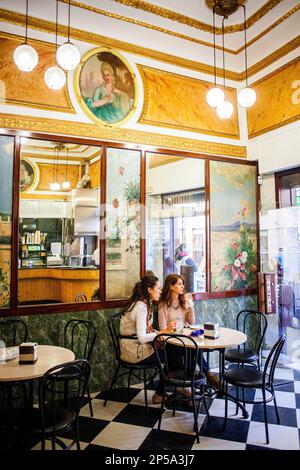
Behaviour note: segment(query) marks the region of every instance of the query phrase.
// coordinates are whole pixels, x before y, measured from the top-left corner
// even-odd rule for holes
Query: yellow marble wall
[[[255,90],[257,94],[257,100],[254,106],[248,109],[248,133],[250,138],[267,132],[300,119],[300,58],[298,57],[292,61],[251,85]]]
[[[67,87],[65,87],[61,90],[49,90],[44,80],[44,74],[46,70],[50,65],[54,65],[54,47],[48,44],[37,41],[30,40],[30,45],[36,48],[39,58],[39,62],[35,69],[29,73],[20,72],[13,60],[13,54],[16,47],[24,41],[19,38],[9,37],[1,33],[0,38],[0,48],[1,52],[0,69],[0,79],[3,89],[0,95],[0,100],[6,104],[19,105],[75,113],[68,94]]]
[[[141,74],[144,86],[144,104],[141,116],[139,120],[140,123],[166,127],[227,137],[235,138],[239,138],[239,127],[237,111],[236,92],[233,88],[226,88],[226,97],[231,101],[234,106],[234,114],[230,119],[222,120],[218,117],[215,110],[208,106],[206,99],[207,92],[212,85],[210,82],[200,80],[140,65],[138,67]]]
[[[89,170],[90,180],[90,184],[91,188],[96,188],[100,187],[100,170],[101,172],[100,164],[100,160],[99,160],[94,163],[90,165]]]

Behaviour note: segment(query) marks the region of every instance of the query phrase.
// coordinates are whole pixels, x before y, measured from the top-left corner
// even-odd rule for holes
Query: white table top
[[[197,337],[192,337],[195,341],[199,349],[223,349],[232,347],[240,345],[247,341],[247,336],[243,333],[237,330],[221,327],[219,327],[219,338],[214,340],[210,339],[204,338],[204,335]],[[188,328],[184,328],[183,334],[189,336],[192,330]],[[175,339],[172,342],[172,339],[168,341],[173,344],[177,343],[180,347],[180,342]]]
[[[15,358],[0,364],[0,382],[19,381],[39,378],[43,376],[46,371],[55,366],[63,363],[72,361],[76,358],[72,351],[62,347],[45,345],[38,345],[38,360],[33,364],[19,364],[19,355]]]

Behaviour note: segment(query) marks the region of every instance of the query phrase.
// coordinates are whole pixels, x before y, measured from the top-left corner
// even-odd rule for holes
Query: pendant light
[[[61,68],[57,66],[57,62],[56,65],[51,67],[47,69],[44,75],[44,79],[47,85],[50,89],[57,90],[61,89],[65,84],[66,82],[66,77],[65,73]],[[56,32],[55,49],[57,52],[57,41],[58,19],[58,0],[56,0]]]
[[[233,113],[233,107],[232,103],[226,100],[224,100],[217,108],[217,112],[218,116],[222,119],[227,119],[231,117]],[[223,85],[225,91],[225,54],[224,33],[224,22],[226,18],[225,19],[225,15],[222,21],[222,39],[223,59]]]
[[[63,44],[57,49],[56,56],[58,64],[65,70],[72,70],[76,68],[80,61],[80,52],[74,44],[70,42],[70,17],[71,5],[69,0],[68,7],[68,38],[67,42]]]
[[[66,164],[65,176],[65,179],[62,184],[62,188],[65,190],[69,189],[70,187],[70,182],[68,180],[68,167],[69,155],[69,151],[67,146],[63,146],[66,148],[67,155]]]
[[[246,86],[247,87],[245,87],[239,91],[238,96],[238,101],[241,106],[246,107],[250,107],[255,103],[256,99],[256,93],[254,89],[249,87],[248,84],[248,73],[247,52],[247,43],[246,22],[246,9],[245,5],[240,5],[243,7],[244,11],[244,35],[245,63]]]
[[[13,55],[14,61],[18,68],[22,71],[27,72],[31,72],[36,66],[38,62],[38,55],[36,51],[33,47],[28,44],[28,0],[26,0],[26,18],[25,35],[25,39],[24,43],[18,46],[15,50]]]
[[[216,62],[216,54],[215,33],[215,7],[213,10],[213,25],[214,47],[214,87],[212,88],[207,92],[206,99],[209,106],[215,108],[221,104],[225,99],[225,95],[223,89],[217,86]]]
[[[58,157],[59,153],[59,144],[56,144],[54,148],[54,154],[53,173],[53,179],[51,184],[50,185],[50,190],[53,191],[59,191],[60,189],[60,183],[58,183],[57,178]]]

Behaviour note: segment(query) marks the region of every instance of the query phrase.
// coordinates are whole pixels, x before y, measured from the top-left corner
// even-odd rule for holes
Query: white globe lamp
[[[65,70],[72,70],[76,68],[80,61],[80,53],[76,46],[70,42],[68,41],[60,46],[57,50],[56,55],[57,61],[60,66]]]
[[[220,104],[217,108],[217,113],[220,119],[228,119],[232,116],[233,112],[233,104],[228,101],[224,101],[224,102]]]
[[[214,87],[209,90],[206,96],[206,99],[209,106],[215,108],[219,106],[225,99],[225,95],[223,89],[216,87]]]
[[[238,100],[239,104],[243,107],[250,107],[255,103],[256,99],[256,91],[249,87],[244,87],[238,94]]]
[[[60,184],[57,182],[52,182],[50,185],[50,190],[53,191],[59,191],[60,189]]]
[[[70,182],[68,181],[64,181],[62,184],[62,188],[66,190],[70,188]]]
[[[31,72],[36,66],[38,62],[38,55],[35,49],[31,46],[26,43],[19,45],[15,50],[13,55],[14,61],[18,68],[22,71],[27,72]]]
[[[45,73],[44,76],[45,81],[48,87],[53,90],[58,90],[62,88],[65,85],[66,81],[66,76],[64,71],[60,68],[56,66],[55,66],[48,68]]]

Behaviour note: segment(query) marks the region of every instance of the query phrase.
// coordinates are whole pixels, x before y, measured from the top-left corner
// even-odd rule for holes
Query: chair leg
[[[161,410],[158,423],[158,433],[160,432],[162,417],[164,408],[165,396],[165,386],[163,389],[163,395],[161,405],[160,412]]]
[[[275,395],[275,391],[272,385],[273,400],[275,405],[275,410],[277,419],[277,423],[280,424],[280,418],[278,410],[276,397]]]
[[[87,387],[87,392],[89,404],[90,414],[92,418],[93,416],[92,402],[90,394],[90,389],[88,384]]]
[[[243,386],[242,390],[243,400],[243,405],[245,408],[245,389]]]
[[[227,424],[228,414],[228,383],[226,380],[225,397],[225,415],[224,419],[223,432],[225,429]]]
[[[206,412],[208,419],[210,419],[209,409],[208,408],[205,397],[203,397],[203,401]]]
[[[106,393],[106,397],[104,402],[103,405],[103,406],[107,406],[106,405],[108,399],[107,397],[109,393],[112,389],[116,381],[120,367],[120,365],[119,363],[115,372],[109,389]]]
[[[264,388],[262,390],[263,396],[264,414],[265,425],[266,437],[266,444],[269,444],[269,437],[268,426],[267,409],[266,396],[266,392]]]
[[[144,394],[145,400],[146,414],[148,414],[148,407],[147,390],[147,383],[146,370],[145,368],[143,372],[144,384]]]
[[[198,422],[198,414],[196,410],[195,397],[195,391],[193,386],[192,388],[192,401],[193,405],[194,423],[194,427],[196,434],[197,443],[201,442],[200,441],[199,437]]]
[[[128,379],[127,388],[127,392],[129,396],[129,391],[131,383],[131,378],[132,372],[133,371],[129,370]]]
[[[79,435],[78,422],[75,426],[74,432],[75,436],[76,448],[77,450],[81,450],[80,447]]]
[[[239,401],[239,388],[237,385],[236,390],[236,399],[238,403]],[[239,414],[238,413],[238,404],[236,404],[236,410],[235,415]]]
[[[174,396],[173,405],[173,409],[172,416],[175,417],[176,407],[176,401],[177,387],[175,386]]]

